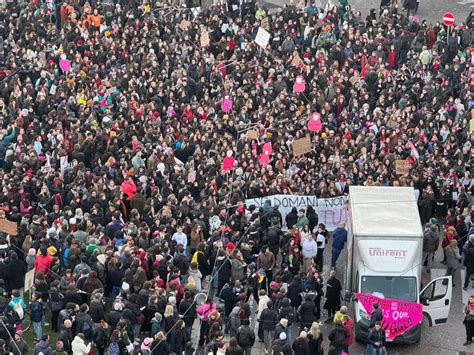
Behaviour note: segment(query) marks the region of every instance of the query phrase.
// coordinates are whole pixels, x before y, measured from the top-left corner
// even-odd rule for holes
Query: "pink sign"
[[[269,163],[269,155],[265,153],[261,154],[258,157],[259,162],[263,165],[261,166],[267,166]]]
[[[268,156],[271,155],[272,151],[272,147],[271,143],[267,143],[263,145],[262,150],[263,154],[268,155]]]
[[[233,156],[232,155],[232,151],[228,151],[225,158],[223,159],[222,166],[222,170],[226,172],[230,171],[233,169],[235,160]]]
[[[393,339],[415,326],[421,323],[423,318],[422,305],[416,302],[410,302],[391,299],[385,299],[377,297],[371,294],[363,293],[357,293],[354,295],[369,316],[373,310],[372,304],[377,301],[383,312],[382,327],[385,330],[387,339]]]
[[[70,61],[66,59],[60,59],[59,61],[59,65],[60,69],[64,72],[69,72],[71,69],[71,61]]]
[[[308,130],[313,131],[320,132],[322,128],[322,124],[319,113],[316,112],[312,114],[310,119],[307,124],[307,126]]]
[[[304,92],[305,90],[305,84],[303,76],[297,76],[295,82],[293,86],[293,91],[298,93],[300,92]]]
[[[224,113],[229,113],[232,109],[232,100],[228,97],[230,96],[225,96],[221,103],[221,108]]]

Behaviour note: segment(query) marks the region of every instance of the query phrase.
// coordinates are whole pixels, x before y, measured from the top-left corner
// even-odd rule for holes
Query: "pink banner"
[[[356,293],[355,296],[365,310],[370,315],[373,310],[372,304],[377,301],[383,312],[382,327],[385,330],[387,339],[393,339],[415,326],[421,323],[423,318],[422,305],[415,302],[410,302],[391,299],[382,299],[371,294],[361,293]]]

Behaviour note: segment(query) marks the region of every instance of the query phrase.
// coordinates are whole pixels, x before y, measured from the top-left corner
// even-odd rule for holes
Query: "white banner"
[[[327,230],[332,231],[339,225],[346,222],[347,218],[347,197],[343,196],[331,198],[322,198],[318,199],[314,196],[275,195],[254,199],[248,199],[245,201],[247,208],[254,205],[258,208],[263,206],[268,199],[271,202],[271,206],[278,206],[278,209],[282,216],[283,220],[283,230],[287,230],[285,219],[287,214],[291,212],[291,211],[294,206],[298,210],[303,209],[307,210],[307,207],[312,206],[316,212],[319,218],[319,223],[325,224]]]

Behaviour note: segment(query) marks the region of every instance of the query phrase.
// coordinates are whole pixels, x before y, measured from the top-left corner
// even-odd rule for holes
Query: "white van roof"
[[[415,194],[415,190],[411,187],[351,186],[349,190],[349,205],[352,222],[352,232],[358,236],[376,236],[399,237],[414,237],[423,238],[423,233],[417,205],[417,198]]]

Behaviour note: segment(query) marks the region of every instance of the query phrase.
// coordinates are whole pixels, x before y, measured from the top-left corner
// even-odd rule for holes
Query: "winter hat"
[[[55,346],[56,344],[56,350],[61,351],[63,350],[64,346],[63,342],[61,340],[57,340]]]
[[[280,339],[282,340],[286,340],[287,338],[287,337],[285,332],[281,332],[279,336]]]
[[[235,250],[235,244],[233,242],[229,242],[227,245],[227,250],[232,251],[234,248]]]
[[[474,242],[474,234],[470,234],[469,236],[469,240],[472,242]]]
[[[244,212],[244,208],[242,207],[238,207],[236,211],[240,214],[243,214]]]
[[[155,319],[159,322],[163,321],[162,320],[162,315],[158,312],[156,312],[155,315]]]
[[[236,314],[235,315],[239,314],[240,308],[241,307],[237,307],[237,306],[232,309],[232,314]]]
[[[301,330],[300,337],[305,338],[307,337],[307,332],[303,330],[302,332]]]
[[[30,248],[28,252],[28,256],[35,256],[36,254],[36,250],[34,248]]]
[[[286,318],[282,318],[280,321],[280,324],[284,326],[285,327],[289,326],[288,325],[288,320]]]
[[[142,350],[150,350],[151,345],[153,341],[153,338],[148,337],[144,339],[142,344],[141,347]]]
[[[48,255],[54,256],[57,252],[57,249],[53,246],[51,246],[47,248],[47,251]]]

